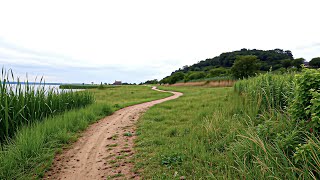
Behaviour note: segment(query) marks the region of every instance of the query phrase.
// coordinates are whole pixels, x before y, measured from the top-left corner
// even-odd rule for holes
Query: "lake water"
[[[45,90],[54,89],[56,91],[60,92],[65,91],[63,92],[74,91],[81,91],[84,89],[59,89],[59,85],[45,85],[33,84],[30,86],[36,88],[34,89],[43,88],[43,86]],[[15,84],[10,84],[9,86],[13,88],[14,89],[15,89],[17,85]],[[25,84],[23,84],[20,86],[24,89],[25,88]]]

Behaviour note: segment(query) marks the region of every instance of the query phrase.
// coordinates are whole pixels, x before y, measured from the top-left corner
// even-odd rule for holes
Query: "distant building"
[[[309,62],[305,61],[304,64],[305,67],[310,67]]]
[[[122,81],[116,81],[112,84],[115,85],[122,85]]]

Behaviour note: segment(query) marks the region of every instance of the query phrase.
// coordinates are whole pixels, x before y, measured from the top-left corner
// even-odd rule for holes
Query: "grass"
[[[125,136],[132,137],[134,135],[130,132],[126,132],[122,135]]]
[[[63,84],[58,87],[61,89],[94,89],[98,88],[102,89],[109,88],[116,88],[119,86],[107,85],[100,85],[84,84]]]
[[[10,81],[16,81],[11,70],[7,72],[2,68],[2,75],[0,79],[0,144],[13,137],[16,131],[24,125],[29,125],[37,121],[40,121],[47,117],[67,111],[67,110],[84,107],[95,102],[92,93],[86,92],[59,91],[54,89],[46,89],[45,85],[40,79],[41,84],[37,86],[32,85],[27,82],[23,84],[17,79],[17,84],[10,84]]]
[[[5,145],[0,153],[0,179],[29,179],[42,177],[46,169],[50,166],[56,152],[60,152],[64,145],[75,141],[79,132],[83,130],[91,123],[103,117],[112,113],[111,109],[108,105],[94,104],[79,110],[73,110],[57,116],[45,119],[41,122],[35,123],[30,126],[26,126],[17,132],[16,136],[9,145]]]
[[[119,86],[118,88],[114,88],[102,90],[96,89],[90,89],[89,91],[93,93],[94,93],[97,103],[107,103],[111,105],[112,107],[117,109],[137,104],[167,97],[171,95],[171,93],[160,93],[156,91],[152,90],[150,86],[136,86],[129,85],[125,86]]]
[[[281,76],[269,73],[245,80],[240,81],[236,84],[235,89],[251,102],[247,106],[249,108],[253,106],[258,106],[260,110],[258,115],[264,118],[252,118],[257,125],[255,131],[250,131],[245,137],[254,142],[263,142],[266,147],[264,151],[269,153],[256,155],[254,156],[265,160],[264,164],[270,169],[276,169],[280,177],[284,178],[319,179],[320,177],[319,161],[320,157],[320,142],[319,138],[320,128],[320,80],[320,70],[303,68],[301,72],[297,74],[286,74]],[[248,163],[239,163],[248,169]],[[257,174],[256,166],[251,166],[252,170],[249,171],[255,170]],[[289,178],[288,174],[295,175]]]
[[[239,81],[234,86],[235,90],[241,94],[245,94],[246,98],[248,98],[254,103],[259,103],[261,109],[283,109],[288,106],[293,97],[294,85],[294,74],[287,74],[281,75],[269,73],[262,74],[254,78],[251,78]]]
[[[94,95],[97,101],[93,104],[77,110],[73,110],[51,117],[46,118],[39,122],[35,122],[28,126],[23,126],[17,133],[15,137],[8,144],[1,147],[0,156],[0,179],[37,179],[42,177],[47,169],[51,166],[55,153],[61,152],[66,145],[76,140],[80,132],[86,129],[88,125],[108,115],[122,107],[166,97],[172,95],[169,93],[164,93],[153,91],[150,87],[142,86],[122,86],[115,89],[100,89],[90,90]]]
[[[179,179],[182,175],[188,179],[315,179],[319,178],[320,141],[315,134],[306,135],[297,122],[292,120],[286,111],[269,108],[261,110],[260,103],[252,103],[253,100],[235,92],[233,88],[178,87],[160,87],[166,89],[183,92],[184,96],[178,99],[160,104],[153,107],[141,117],[138,123],[138,130],[139,134],[136,143],[135,169],[142,172],[142,176],[146,179]]]
[[[190,179],[212,178],[216,170],[214,167],[224,169],[224,163],[226,160],[224,156],[225,149],[233,140],[244,125],[233,116],[236,113],[240,113],[244,110],[240,106],[235,107],[234,104],[241,103],[241,99],[238,99],[232,88],[214,88],[192,87],[165,87],[168,89],[183,92],[184,96],[180,97],[179,99],[163,103],[153,107],[139,120],[138,131],[140,134],[136,143],[136,149],[138,153],[136,167],[143,169],[143,176],[147,179],[177,179],[174,176],[177,171],[179,176],[185,176]]]
[[[117,144],[111,144],[107,145],[107,147],[115,147],[119,145]]]

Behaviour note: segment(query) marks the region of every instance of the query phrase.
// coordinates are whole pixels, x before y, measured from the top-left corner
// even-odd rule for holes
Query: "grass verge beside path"
[[[116,108],[121,108],[136,104],[137,104],[150,101],[167,97],[173,95],[170,93],[165,93],[152,90],[151,91],[151,86],[135,86],[129,85],[131,86],[120,86],[116,88],[112,88],[104,90],[95,89],[89,90],[95,94],[95,96],[97,103],[107,103]]]
[[[158,99],[170,96],[170,93],[164,93],[153,91],[150,87],[142,86],[122,86],[114,89],[90,90],[94,93],[96,101],[93,105],[77,110],[72,110],[45,120],[39,123],[35,123],[31,126],[22,128],[15,136],[10,144],[2,147],[0,153],[0,179],[36,179],[41,178],[52,163],[55,153],[59,153],[69,144],[75,141],[79,135],[80,132],[86,129],[88,125],[108,115],[121,108],[131,105]]]
[[[286,128],[291,129],[296,125],[285,115],[279,112],[269,113],[260,112],[259,105],[246,103],[246,99],[235,93],[233,88],[176,87],[159,87],[162,89],[183,92],[184,96],[172,101],[167,102],[154,106],[139,119],[137,133],[139,135],[136,141],[135,171],[139,171],[145,179],[178,179],[183,177],[187,179],[296,179],[299,177],[309,177],[307,168],[306,170],[295,167],[288,155],[283,151],[279,143],[269,142],[268,137],[279,134]],[[268,129],[259,127],[260,122],[265,122],[269,124]]]
[[[179,99],[163,103],[153,107],[143,115],[138,124],[138,131],[139,135],[136,144],[137,155],[136,158],[136,166],[137,170],[142,169],[142,174],[145,179],[179,179],[180,176],[185,176],[189,179],[211,178],[214,177],[215,171],[222,171],[226,160],[224,154],[225,147],[232,141],[244,125],[231,116],[242,111],[241,106],[236,106],[237,103],[241,103],[234,92],[232,88],[214,88],[192,87],[159,87],[163,89],[177,91],[185,93]]]

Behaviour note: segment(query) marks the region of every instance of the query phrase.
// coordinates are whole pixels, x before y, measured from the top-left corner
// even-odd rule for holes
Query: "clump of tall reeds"
[[[270,73],[258,75],[257,77],[239,81],[235,84],[235,90],[243,95],[249,103],[245,105],[249,109],[255,106],[259,109],[258,117],[255,126],[250,128],[246,133],[251,132],[250,136],[242,134],[232,149],[236,158],[236,167],[242,175],[246,175],[250,174],[249,179],[253,178],[263,179],[269,177],[280,177],[284,179],[319,179],[320,175],[319,163],[320,161],[320,141],[319,137],[320,129],[320,80],[320,70],[303,68],[301,73],[295,74],[290,74],[278,75]],[[266,145],[262,148],[256,148],[262,143]],[[244,159],[252,158],[250,162]],[[254,147],[249,151],[249,147]],[[241,148],[244,153],[240,153]]]
[[[16,131],[23,125],[29,125],[36,121],[40,121],[45,118],[71,109],[83,107],[94,102],[94,98],[92,94],[86,91],[81,92],[65,91],[60,91],[57,89],[46,87],[44,80],[41,77],[40,83],[36,85],[28,82],[28,81],[21,83],[18,77],[16,80],[12,71],[13,70],[6,71],[3,67],[0,80],[0,142],[3,142],[13,137]]]
[[[242,94],[245,94],[245,97],[250,99],[253,103],[261,105],[260,109],[283,109],[287,107],[290,99],[292,98],[294,89],[294,74],[290,74],[280,75],[269,73],[265,73],[267,74],[262,74],[254,78],[245,79],[240,81],[236,82],[234,86],[236,91]]]

